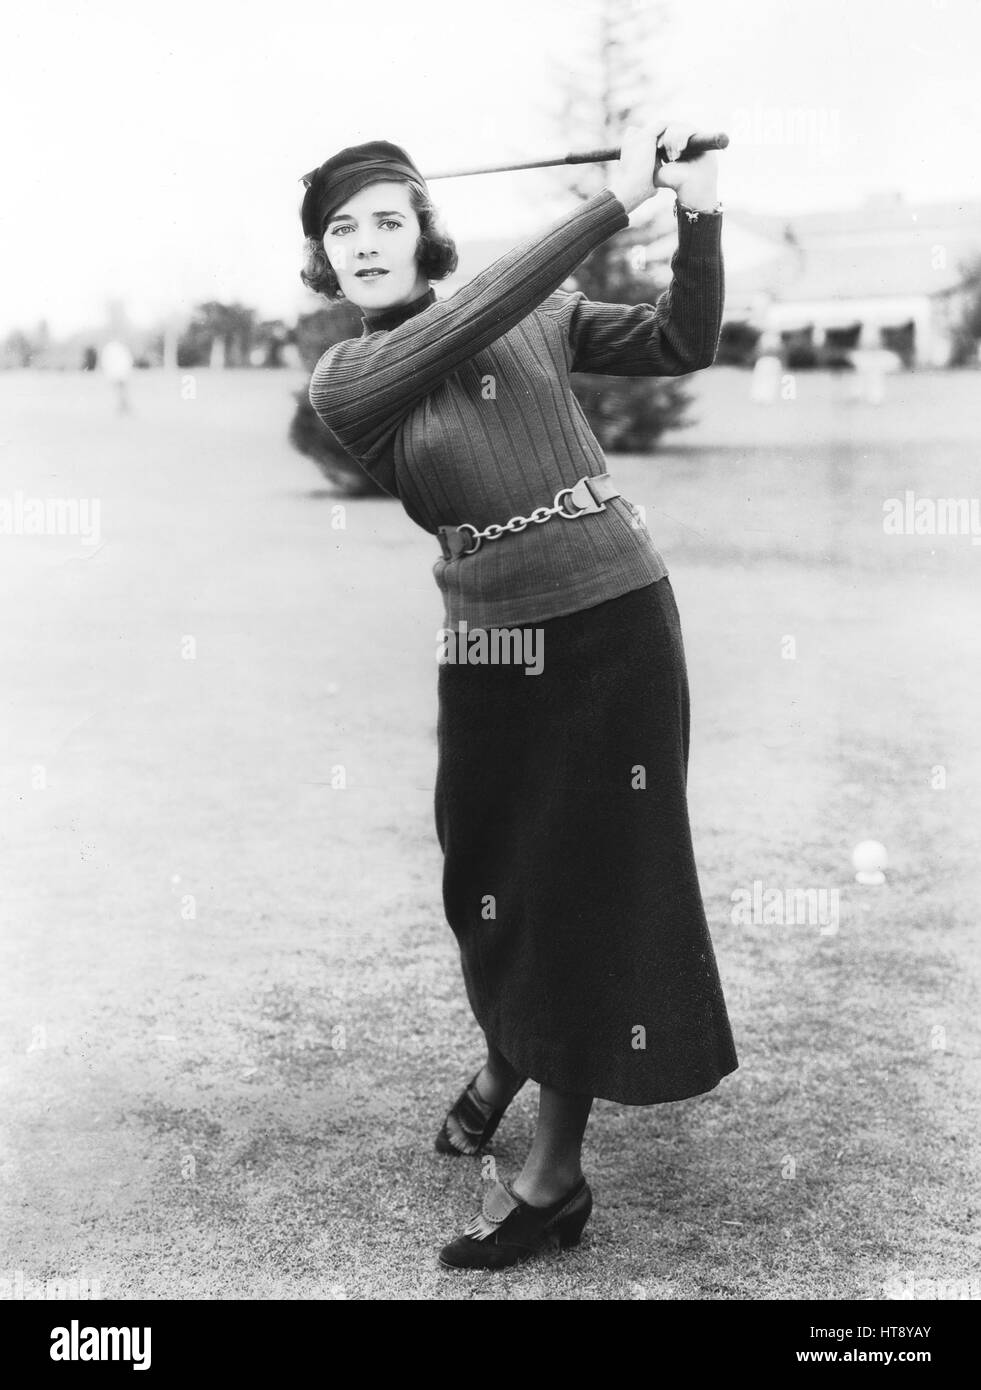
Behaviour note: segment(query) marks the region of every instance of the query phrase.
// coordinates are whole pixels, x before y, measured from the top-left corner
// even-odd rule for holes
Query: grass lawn
[[[137,375],[132,416],[116,417],[103,382],[78,375],[3,374],[4,494],[99,498],[102,544],[88,548],[75,537],[0,536],[2,692],[0,725],[3,1105],[2,1267],[29,1280],[97,1278],[104,1298],[878,1299],[891,1279],[978,1280],[978,863],[981,550],[966,537],[884,535],[881,504],[892,496],[976,496],[981,400],[976,374],[891,377],[883,406],[837,404],[827,377],[801,375],[796,400],[751,407],[746,374],[716,369],[697,378],[699,425],[671,435],[655,455],[610,460],[626,496],[641,504],[670,569],[684,624],[694,706],[690,794],[696,857],[742,1066],[710,1095],[655,1108],[596,1102],[583,1158],[597,1204],[581,1248],[502,1275],[453,1275],[436,1267],[435,1251],[462,1227],[480,1193],[481,1163],[435,1155],[434,1131],[481,1054],[442,905],[432,806],[438,594],[431,575],[435,544],[390,501],[337,502],[284,440],[296,373],[198,372],[192,394],[161,374]],[[732,895],[753,887],[838,890],[838,927],[731,922]],[[500,1127],[492,1159],[502,1177],[517,1169],[532,1135],[537,1089],[529,1084]],[[850,850],[867,837],[883,841],[892,857],[885,887],[855,884]]]

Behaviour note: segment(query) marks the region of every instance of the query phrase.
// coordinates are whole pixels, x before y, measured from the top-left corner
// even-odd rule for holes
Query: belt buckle
[[[566,519],[574,519],[585,514],[601,512],[606,509],[606,503],[595,498],[588,486],[588,477],[583,477],[575,485],[559,490],[554,500],[554,505],[559,509],[558,514]],[[573,512],[566,511],[563,500],[566,496],[570,497],[572,504],[579,509]]]
[[[475,527],[468,523],[464,523],[459,526],[442,526],[437,529],[437,535],[442,551],[444,559],[448,562],[459,558],[463,555],[472,554],[480,547],[481,539]],[[463,543],[463,531],[471,532],[476,543],[467,548]]]
[[[464,523],[455,527],[457,534],[461,536],[464,531],[469,531],[472,535],[474,543],[468,548],[464,548],[459,551],[460,555],[468,555],[476,552],[480,547],[482,539],[473,525],[469,523]]]

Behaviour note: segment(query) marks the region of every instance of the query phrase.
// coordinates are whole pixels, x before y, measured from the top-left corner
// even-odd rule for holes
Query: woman
[[[527,1077],[540,1083],[539,1123],[525,1164],[512,1182],[489,1184],[481,1210],[439,1257],[450,1268],[504,1268],[553,1243],[577,1244],[593,1203],[581,1166],[582,1138],[594,1096],[639,1106],[704,1094],[738,1065],[699,890],[687,812],[688,686],[679,619],[667,570],[636,510],[621,496],[571,389],[568,372],[673,376],[712,365],[721,323],[723,272],[716,154],[674,163],[693,132],[683,124],[629,127],[609,186],[506,254],[443,302],[429,284],[456,268],[456,250],[439,228],[424,180],[404,150],[382,141],[346,148],[308,175],[301,219],[308,239],[304,283],[331,298],[346,297],[363,310],[363,335],[329,348],[312,373],[309,399],[327,426],[416,523],[438,537],[444,554],[434,566],[457,656],[440,664],[435,822],[444,857],[443,902],[460,951],[468,999],[487,1040],[487,1060],[446,1116],[436,1147],[444,1154],[479,1154]],[[659,186],[675,190],[679,237],[670,285],[654,306],[598,304],[559,288],[594,246],[621,229]],[[475,631],[488,637],[476,662],[469,645]],[[518,632],[511,647],[488,639]]]

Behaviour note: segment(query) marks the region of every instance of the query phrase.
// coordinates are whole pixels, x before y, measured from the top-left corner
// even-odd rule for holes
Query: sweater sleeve
[[[569,313],[569,340],[572,350],[571,371],[630,376],[676,376],[713,365],[718,345],[724,302],[724,268],[721,244],[722,213],[700,212],[693,221],[676,201],[675,210],[678,221],[678,245],[671,259],[672,280],[655,304],[623,305],[589,301],[580,291],[563,297],[563,312]]]
[[[319,359],[310,380],[309,399],[315,411],[345,447],[374,477],[390,492],[396,493],[391,457],[391,440],[408,411],[465,362],[511,329],[555,291],[594,247],[630,223],[626,208],[608,187],[549,225],[544,232],[526,240],[487,267],[448,299],[439,301],[394,328],[335,344]]]

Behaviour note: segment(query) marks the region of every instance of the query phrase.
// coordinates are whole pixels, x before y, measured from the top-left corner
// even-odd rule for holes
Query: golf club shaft
[[[610,162],[618,160],[621,152],[619,146],[585,152],[573,152],[562,156],[534,159],[518,163],[462,168],[426,175],[427,181],[456,177],[576,164]],[[726,149],[730,138],[723,132],[693,135],[678,157],[679,161],[691,160],[710,150]],[[659,163],[661,158],[659,145],[658,150]]]

